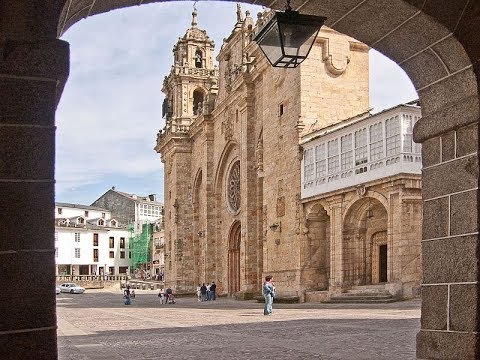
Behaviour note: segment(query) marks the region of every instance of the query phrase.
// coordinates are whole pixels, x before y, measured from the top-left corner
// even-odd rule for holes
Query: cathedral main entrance
[[[228,263],[228,294],[233,295],[240,291],[240,253],[241,231],[241,223],[237,220],[232,226],[230,231],[229,238]]]

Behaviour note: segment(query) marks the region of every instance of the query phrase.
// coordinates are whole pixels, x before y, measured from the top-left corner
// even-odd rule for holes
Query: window
[[[404,114],[403,116],[403,120],[402,124],[404,136],[403,143],[403,152],[405,152],[409,153],[413,152],[413,120],[411,115],[408,115]]]
[[[62,213],[63,208],[62,210],[62,208],[58,208],[57,211],[60,216]]]
[[[326,162],[325,143],[318,145],[315,148],[315,160],[316,178],[319,178],[326,175]]]
[[[114,258],[114,253],[115,252],[111,251],[109,253],[109,258]]]
[[[421,143],[417,143],[413,142],[414,144],[414,153],[420,154],[421,152]],[[420,118],[419,116],[414,116],[413,124],[414,126],[417,123]],[[412,127],[412,133],[413,131],[413,126]],[[413,139],[413,136],[412,137]]]
[[[304,151],[304,181],[309,181],[313,180],[314,172],[313,148]]]
[[[339,171],[339,154],[338,143],[338,139],[336,139],[328,142],[328,173],[331,174],[335,173]]]
[[[54,235],[54,239],[56,243],[58,240],[58,232],[55,232]]]
[[[75,258],[80,258],[80,248],[75,248]]]
[[[75,242],[80,242],[80,233],[75,233]]]
[[[361,165],[366,163],[368,162],[367,145],[367,130],[366,128],[356,131],[354,137],[355,137],[354,141],[355,153],[355,166]]]
[[[202,68],[203,66],[203,61],[202,59],[203,55],[201,50],[196,50],[195,55],[195,67],[198,68]]]
[[[396,117],[388,119],[385,122],[386,144],[386,156],[392,156],[400,153],[401,142],[400,129],[400,120],[398,116],[394,116]]]
[[[129,258],[133,257],[132,256],[131,252],[129,252]]]
[[[98,262],[99,252],[99,250],[97,249],[93,249],[93,260],[94,262]]]
[[[114,227],[118,226],[117,225],[116,221],[114,220],[111,221],[111,226]]]
[[[125,251],[121,251],[120,253],[120,257],[121,259],[125,259]]]
[[[124,237],[120,237],[120,248],[125,249],[125,239]]]
[[[58,247],[56,247],[55,250],[55,257],[58,258]]]
[[[114,275],[114,267],[109,267],[109,273],[110,275]]]
[[[202,110],[201,107],[204,100],[204,96],[201,90],[197,89],[193,91],[193,113],[194,115],[198,115],[201,111]]]
[[[103,219],[99,219],[98,221],[98,225],[101,226],[103,226],[105,223]]]
[[[114,247],[114,237],[109,237],[109,248],[113,249]]]
[[[345,170],[350,169],[354,166],[353,165],[352,134],[347,134],[349,135],[342,136],[341,139],[341,170]]]
[[[84,214],[85,217],[88,217],[89,215],[89,211],[85,211]]]
[[[93,246],[98,246],[98,237],[99,239],[98,233],[94,233],[93,236]]]
[[[281,104],[279,106],[279,116],[282,116],[284,113],[284,106],[285,105]]]
[[[370,161],[376,161],[383,158],[383,124],[380,122],[370,126]]]
[[[102,213],[102,218],[105,219],[106,215],[105,213]]]

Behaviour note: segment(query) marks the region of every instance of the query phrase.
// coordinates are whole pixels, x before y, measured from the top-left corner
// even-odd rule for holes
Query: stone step
[[[348,290],[347,292],[342,294],[341,296],[392,296],[389,292],[384,290],[384,291],[369,292],[363,291],[354,291]]]
[[[332,296],[329,302],[334,303],[384,303],[393,302],[397,300],[388,292],[384,290],[370,291],[365,290],[367,289],[356,289],[354,290],[350,290],[345,293],[340,294]]]
[[[388,299],[393,298],[393,296],[389,294],[387,295],[375,295],[369,294],[371,295],[365,294],[359,295],[347,294],[344,294],[340,295],[335,295],[330,298],[352,299]]]
[[[337,297],[333,297],[326,303],[353,303],[364,304],[385,303],[389,303],[397,301],[395,298],[379,299],[373,297],[363,298],[351,298]]]

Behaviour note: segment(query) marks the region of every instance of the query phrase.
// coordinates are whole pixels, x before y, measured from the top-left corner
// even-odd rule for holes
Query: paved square
[[[420,327],[420,300],[379,305],[311,304],[274,304],[274,316],[263,316],[263,304],[252,301],[238,301],[224,298],[214,301],[199,303],[195,298],[179,298],[176,305],[161,305],[155,292],[139,291],[131,306],[124,306],[121,291],[88,290],[85,294],[78,295],[62,294],[57,296],[59,360],[76,359],[80,360],[93,359],[158,359],[179,360],[207,358],[211,360],[236,359],[286,359],[290,360],[307,359],[343,360],[348,359],[399,359],[415,359],[415,337]]]

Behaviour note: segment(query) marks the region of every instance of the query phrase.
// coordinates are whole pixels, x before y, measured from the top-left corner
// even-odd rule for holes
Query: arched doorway
[[[237,220],[232,226],[230,231],[228,243],[229,244],[228,253],[228,294],[232,295],[240,291],[240,253],[241,231],[241,223]]]
[[[386,209],[378,200],[371,198],[363,198],[354,203],[348,210],[344,220],[343,243],[343,270],[344,268],[343,280],[345,285],[356,286],[375,284],[388,281],[388,258],[387,235],[387,224],[388,218]]]
[[[384,283],[388,282],[388,256],[387,231],[378,231],[372,235],[371,241],[372,247],[372,283]]]

